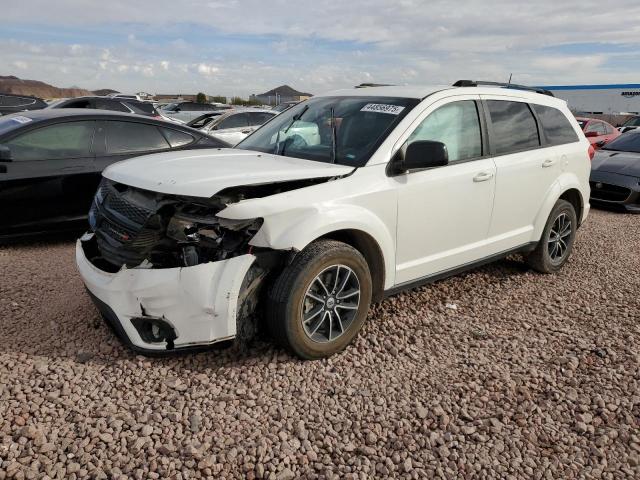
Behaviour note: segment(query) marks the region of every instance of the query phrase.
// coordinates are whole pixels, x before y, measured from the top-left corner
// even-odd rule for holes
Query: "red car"
[[[607,122],[601,120],[581,117],[576,117],[577,121],[594,149],[599,149],[607,143],[621,135],[619,131]]]

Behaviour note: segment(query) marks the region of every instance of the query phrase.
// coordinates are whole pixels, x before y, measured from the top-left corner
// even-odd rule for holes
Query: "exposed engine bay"
[[[96,194],[89,215],[89,221],[95,236],[95,249],[92,253],[92,262],[104,270],[114,272],[122,267],[155,268],[189,267],[203,263],[223,260],[248,253],[252,250],[249,242],[262,225],[262,219],[232,220],[217,217],[216,214],[232,203],[264,194],[273,194],[327,180],[316,179],[228,189],[209,199],[177,196],[147,191],[103,179]]]

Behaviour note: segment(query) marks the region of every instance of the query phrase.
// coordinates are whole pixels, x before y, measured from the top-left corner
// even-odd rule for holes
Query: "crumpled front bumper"
[[[252,254],[246,254],[222,261],[206,263],[190,267],[158,269],[142,268],[124,268],[115,273],[106,272],[93,265],[86,256],[82,242],[91,238],[90,234],[78,240],[76,246],[76,261],[79,272],[95,304],[123,341],[138,351],[159,352],[172,347],[176,349],[201,346],[233,338],[236,334],[236,318],[238,299],[244,278],[256,258]],[[158,320],[170,326],[175,333],[175,340],[161,342],[145,340],[136,325],[140,320]]]

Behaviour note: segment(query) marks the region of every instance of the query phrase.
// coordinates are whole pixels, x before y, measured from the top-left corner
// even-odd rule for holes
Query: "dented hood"
[[[260,184],[346,175],[354,168],[345,166],[237,149],[205,149],[169,152],[147,155],[119,162],[109,167],[103,172],[103,176],[113,181],[147,190],[170,194],[208,198],[229,187]]]

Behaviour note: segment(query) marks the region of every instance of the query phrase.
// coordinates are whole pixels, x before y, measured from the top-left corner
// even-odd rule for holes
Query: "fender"
[[[567,191],[571,189],[575,189],[579,191],[581,195],[583,204],[583,210],[582,219],[579,219],[580,222],[585,220],[589,204],[588,202],[589,198],[588,191],[585,196],[584,189],[576,174],[571,172],[563,172],[551,186],[545,195],[545,200],[541,206],[534,221],[534,228],[532,236],[532,241],[539,241],[551,211],[553,207],[560,197]],[[579,215],[580,211],[575,213]]]
[[[387,289],[393,286],[395,275],[395,245],[394,241],[395,223],[389,227],[380,218],[364,207],[352,204],[334,204],[326,206],[317,206],[295,207],[284,212],[270,213],[268,208],[262,209],[250,208],[254,216],[261,216],[264,220],[263,226],[251,241],[251,245],[279,250],[301,250],[318,238],[336,231],[348,229],[361,231],[372,237],[378,244],[382,253],[385,270],[384,288]],[[227,218],[248,218],[244,208],[235,209],[234,206],[230,206],[218,215]],[[246,206],[241,203],[237,207]]]

